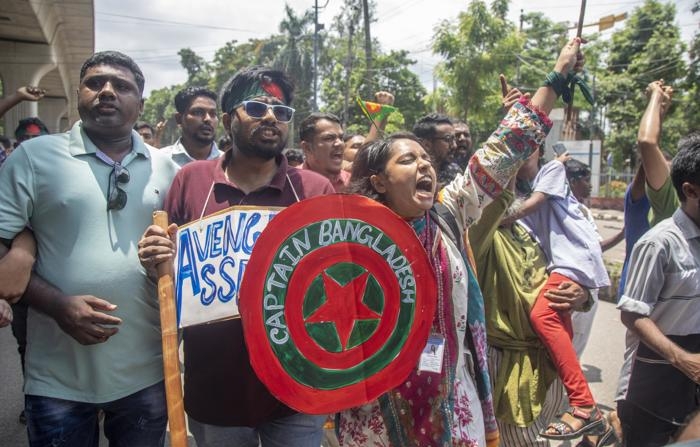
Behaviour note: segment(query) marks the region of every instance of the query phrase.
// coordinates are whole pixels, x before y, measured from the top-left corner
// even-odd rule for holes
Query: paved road
[[[613,402],[624,349],[624,329],[619,318],[619,314],[611,303],[600,302],[588,346],[582,357],[582,364],[593,393],[605,411],[615,406]],[[0,329],[0,377],[2,381],[0,388],[0,447],[27,447],[25,426],[18,424],[18,417],[23,405],[23,397],[21,391],[21,369],[14,339],[9,328]],[[605,239],[623,227],[622,223],[614,219],[598,220],[598,225],[601,233]],[[624,256],[624,242],[605,254],[606,258],[621,261]],[[604,212],[610,217],[615,217],[620,213]],[[561,443],[562,447],[570,446],[568,443]],[[106,441],[100,444],[106,446]]]
[[[0,377],[2,381],[0,388],[0,446],[5,447],[26,446],[26,430],[24,425],[19,424],[18,419],[19,414],[23,407],[23,396],[21,392],[22,380],[19,356],[16,350],[16,343],[9,327],[0,329]]]
[[[601,302],[599,306],[588,346],[582,357],[582,364],[594,395],[604,410],[612,408],[617,380],[624,349],[624,331],[619,319],[619,314],[611,303]],[[9,329],[2,329],[0,333],[0,376],[3,380],[0,397],[0,447],[23,447],[27,445],[25,427],[17,422],[17,417],[22,408],[21,373],[19,366],[19,358],[16,352],[14,339]]]

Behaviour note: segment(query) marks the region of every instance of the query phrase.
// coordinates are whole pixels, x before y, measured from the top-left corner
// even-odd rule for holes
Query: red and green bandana
[[[229,112],[235,107],[244,101],[250,100],[254,98],[265,97],[272,97],[277,99],[286,104],[285,96],[281,87],[270,77],[266,75],[260,76],[260,78],[249,83],[247,87],[237,92],[238,94],[232,94],[228,99],[227,104],[222,104],[222,110]]]

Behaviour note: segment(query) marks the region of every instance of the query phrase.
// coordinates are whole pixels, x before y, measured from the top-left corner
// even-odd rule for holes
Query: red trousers
[[[561,283],[574,281],[558,273],[552,273],[547,282],[542,288],[530,313],[531,325],[547,349],[563,383],[572,406],[587,406],[596,405],[589,388],[572,343],[573,331],[570,313],[557,311],[549,307],[550,301],[544,296],[545,292],[551,289],[557,289]]]

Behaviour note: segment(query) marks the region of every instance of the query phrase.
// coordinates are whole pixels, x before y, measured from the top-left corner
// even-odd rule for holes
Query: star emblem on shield
[[[256,242],[241,285],[240,308],[243,327],[252,365],[261,380],[278,399],[299,411],[312,414],[332,413],[368,402],[401,383],[414,367],[427,340],[432,322],[436,298],[436,281],[426,253],[412,228],[389,209],[365,197],[348,195],[332,195],[302,201],[280,212],[268,225]]]

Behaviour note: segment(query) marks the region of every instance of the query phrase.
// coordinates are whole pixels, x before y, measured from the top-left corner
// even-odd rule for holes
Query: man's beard
[[[245,138],[238,132],[233,135],[235,145],[241,153],[249,157],[255,157],[267,160],[274,158],[280,154],[281,154],[286,145],[286,140],[281,138],[278,144],[273,147],[260,147],[255,145],[251,142],[256,132],[257,132],[264,128],[262,126],[257,128],[251,133],[250,138]]]
[[[212,137],[206,137],[198,135],[200,134],[194,133],[196,134],[192,135],[192,139],[199,143],[203,145],[206,144],[211,144],[215,139],[215,135],[210,136]]]

